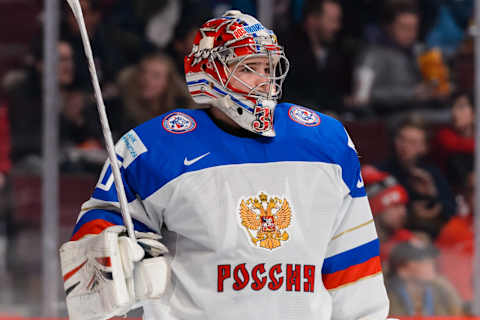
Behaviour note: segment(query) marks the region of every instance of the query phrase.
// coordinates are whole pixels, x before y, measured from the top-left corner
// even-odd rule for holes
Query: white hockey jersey
[[[144,302],[144,320],[186,319],[190,320],[205,319],[293,319],[297,320],[344,319],[387,319],[388,303],[379,258],[379,244],[360,172],[360,167],[354,146],[342,125],[332,118],[292,104],[282,103],[275,110],[275,138],[234,136],[219,128],[205,110],[176,110],[154,119],[126,133],[115,146],[134,224],[137,230],[161,233],[168,248],[172,272],[172,280],[163,300]],[[91,199],[82,206],[72,238],[77,240],[88,234],[98,234],[108,226],[122,224],[111,168],[107,160]]]

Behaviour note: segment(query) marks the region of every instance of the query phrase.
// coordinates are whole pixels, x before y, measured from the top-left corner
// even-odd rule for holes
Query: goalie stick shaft
[[[132,240],[136,241],[132,219],[128,209],[128,203],[125,192],[115,151],[114,145],[102,95],[94,62],[93,55],[85,24],[81,6],[79,0],[67,0],[68,3],[72,10],[79,27],[85,54],[87,59],[96,101],[104,138],[105,140],[108,156],[114,177],[114,181],[120,205],[123,221],[126,227],[129,236]]]

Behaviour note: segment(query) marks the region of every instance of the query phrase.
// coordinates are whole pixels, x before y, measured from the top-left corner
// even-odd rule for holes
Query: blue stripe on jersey
[[[379,255],[379,251],[380,247],[378,238],[372,241],[357,247],[325,259],[323,265],[322,270],[322,274],[329,274],[334,273],[338,271],[344,270],[349,267],[355,265],[365,262],[374,257]]]
[[[103,178],[101,182],[101,184],[105,185],[112,174],[112,169],[111,165],[108,165],[107,169]]]
[[[348,137],[340,122],[320,113],[321,123],[316,127],[308,127],[291,120],[287,112],[291,104],[283,103],[276,106],[274,123],[277,134],[276,138],[260,137],[254,139],[231,135],[217,127],[204,110],[175,110],[171,112],[183,112],[193,118],[197,125],[193,131],[183,134],[173,134],[163,129],[162,122],[165,115],[151,120],[136,128],[136,132],[149,152],[142,154],[129,165],[126,171],[122,167],[122,177],[126,185],[127,198],[130,202],[138,196],[143,200],[174,179],[185,173],[218,166],[254,163],[285,162],[321,162],[341,165],[342,177],[349,189],[351,197],[361,197],[366,195],[363,186],[357,187],[360,175],[360,165],[355,151],[347,145]],[[109,201],[118,201],[114,186],[107,192],[96,187],[94,198]],[[191,160],[208,153],[208,155],[191,165],[184,165],[184,159]],[[108,181],[104,177],[101,181]]]
[[[93,209],[84,214],[75,226],[74,230],[72,234],[74,234],[85,224],[93,220],[101,219],[107,221],[116,225],[124,225],[123,220],[121,214],[116,212],[99,209]],[[146,232],[154,232],[144,224],[132,218],[133,222],[135,231]]]

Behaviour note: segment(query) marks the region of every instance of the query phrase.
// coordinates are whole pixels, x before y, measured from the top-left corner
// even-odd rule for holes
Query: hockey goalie
[[[178,109],[153,119],[126,133],[114,147],[137,240],[126,235],[110,161],[106,162],[91,198],[83,204],[71,240],[62,246],[60,254],[68,308],[70,319],[107,319],[141,305],[146,320],[202,319],[349,320],[359,319],[386,320],[389,305],[384,285],[379,256],[379,243],[360,172],[360,166],[354,145],[342,125],[335,119],[293,103],[277,103],[290,65],[274,33],[253,17],[237,11],[228,11],[224,16],[207,21],[195,36],[192,52],[185,59],[186,83],[193,99],[206,108],[195,110]]]

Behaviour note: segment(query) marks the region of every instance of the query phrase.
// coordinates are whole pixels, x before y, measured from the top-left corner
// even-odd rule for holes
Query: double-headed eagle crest
[[[240,213],[242,225],[246,228],[251,240],[256,247],[257,243],[261,247],[272,250],[280,246],[282,241],[289,240],[288,232],[280,230],[287,228],[291,222],[291,209],[287,200],[274,197],[268,198],[266,194],[261,193],[258,198],[250,198],[246,200],[242,200],[240,204]],[[256,236],[252,235],[251,230],[256,230]]]

